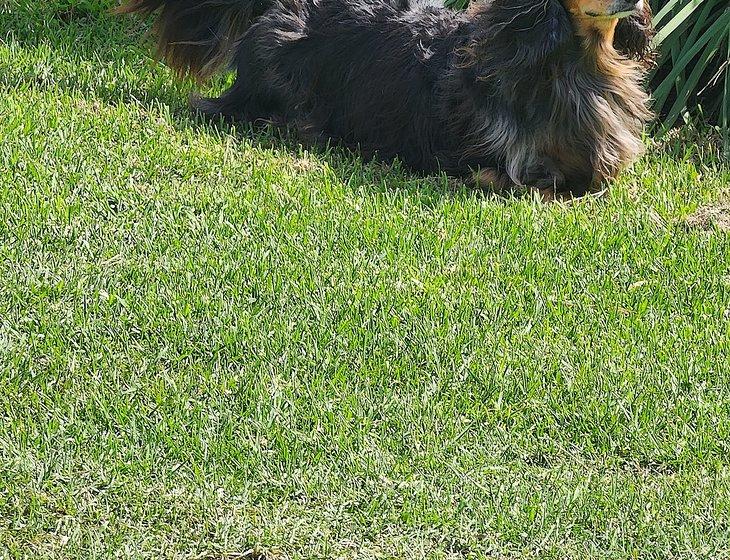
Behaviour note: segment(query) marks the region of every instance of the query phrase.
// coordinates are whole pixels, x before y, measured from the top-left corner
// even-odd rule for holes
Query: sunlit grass
[[[622,177],[605,197],[551,205],[499,198],[461,187],[444,177],[419,178],[395,166],[366,163],[341,150],[304,149],[280,134],[199,121],[186,110],[190,84],[177,84],[165,68],[153,62],[129,20],[116,20],[93,7],[69,12],[58,3],[4,3],[0,13],[0,558],[718,558],[730,556],[730,365],[730,242],[721,222],[687,220],[698,208],[727,202],[730,172],[720,164],[714,137],[668,137]]]

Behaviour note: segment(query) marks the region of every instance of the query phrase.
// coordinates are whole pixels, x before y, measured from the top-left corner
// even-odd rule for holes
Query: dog
[[[234,84],[218,98],[199,98],[192,103],[201,113],[239,120],[288,123],[305,135],[345,143],[387,160],[398,159],[417,172],[443,172],[497,189],[534,188],[544,195],[566,191],[576,195],[597,190],[642,153],[641,132],[651,116],[643,83],[644,66],[640,62],[650,48],[651,13],[644,0],[485,0],[464,11],[449,10],[437,0],[126,0],[117,11],[155,15],[159,55],[177,72],[203,81],[227,66],[237,72]]]

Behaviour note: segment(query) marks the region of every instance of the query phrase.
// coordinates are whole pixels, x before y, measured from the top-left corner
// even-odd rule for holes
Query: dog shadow
[[[231,136],[255,148],[287,153],[295,158],[305,150],[326,162],[328,167],[343,184],[372,185],[374,189],[393,188],[406,193],[425,207],[434,207],[445,199],[481,197],[497,203],[533,197],[529,192],[497,193],[490,189],[466,184],[463,180],[442,174],[426,175],[410,171],[397,160],[387,161],[345,146],[306,139],[291,129],[267,123],[255,124],[229,121],[196,113],[190,106],[189,99],[181,90],[195,91],[196,85],[188,79],[183,84],[168,71],[160,71],[160,63],[150,56],[151,48],[146,26],[135,28],[135,19],[115,16],[104,3],[89,2],[80,6],[70,7],[66,4],[39,6],[30,4],[11,13],[0,26],[0,42],[15,43],[26,49],[43,49],[48,56],[67,60],[69,69],[61,75],[49,78],[42,73],[14,75],[0,72],[0,86],[11,87],[21,85],[37,89],[61,89],[70,93],[82,92],[107,105],[134,104],[151,113],[162,106],[172,117],[172,126],[177,130]],[[112,75],[122,61],[140,61],[133,74],[121,78]],[[213,94],[223,89],[230,76],[217,79],[204,94]],[[97,67],[100,72],[108,71],[108,81],[103,81],[93,74]]]

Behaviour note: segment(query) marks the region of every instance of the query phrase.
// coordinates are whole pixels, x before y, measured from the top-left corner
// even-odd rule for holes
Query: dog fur
[[[241,120],[286,122],[310,137],[333,139],[389,160],[396,157],[415,170],[467,176],[500,189],[521,186],[582,194],[613,177],[642,152],[642,126],[650,117],[640,64],[632,59],[644,58],[651,32],[648,7],[626,19],[585,17],[579,0],[490,0],[460,12],[448,9],[434,0],[129,0],[119,9],[123,12],[158,13],[155,27],[160,55],[177,71],[204,79],[228,64],[238,72],[234,85],[220,97],[196,100],[197,110]]]

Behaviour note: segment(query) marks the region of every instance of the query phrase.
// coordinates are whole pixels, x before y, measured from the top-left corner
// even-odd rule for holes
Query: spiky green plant
[[[658,31],[653,44],[659,53],[658,64],[652,75],[651,85],[653,90],[654,108],[659,116],[660,124],[664,130],[675,126],[681,117],[689,115],[699,116],[711,123],[719,125],[723,132],[726,155],[730,150],[730,70],[730,5],[727,0],[656,0],[653,4],[655,11],[654,24]]]

